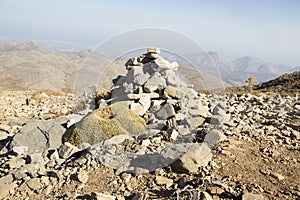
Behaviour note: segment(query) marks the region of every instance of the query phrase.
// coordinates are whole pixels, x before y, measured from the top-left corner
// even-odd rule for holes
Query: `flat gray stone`
[[[154,74],[153,74],[145,84],[144,87],[145,92],[153,92],[157,90],[160,90],[166,87],[166,80],[157,73],[156,73]]]
[[[139,73],[138,74],[134,76],[133,81],[133,83],[138,85],[143,86],[148,80],[150,76],[149,74]]]
[[[210,146],[214,145],[219,142],[226,140],[227,137],[219,130],[215,129],[213,129],[209,131],[206,135],[204,139],[204,143],[205,142]]]
[[[61,139],[66,130],[61,124],[67,122],[67,119],[58,118],[51,120],[45,120],[29,121],[26,125],[21,128],[20,132],[15,135],[12,142],[11,147],[13,150],[18,146],[27,146],[29,153],[39,152],[43,152],[49,148],[54,149],[58,148],[61,144]]]
[[[165,120],[175,116],[176,112],[175,114],[175,110],[174,107],[170,104],[168,103],[164,105],[160,107],[160,108],[155,114],[155,116],[159,119],[163,119]]]
[[[129,71],[128,69],[126,76],[126,81],[129,85],[129,83],[133,83],[134,82],[134,78],[139,74],[144,74],[143,69],[141,66],[136,66],[132,67]]]
[[[104,145],[113,145],[120,144],[126,140],[130,140],[133,139],[132,136],[130,136],[125,134],[123,135],[117,135],[109,139],[104,142]]]
[[[165,88],[164,91],[164,95],[167,99],[168,97],[171,98],[180,99],[184,97],[185,93],[184,89],[182,88],[175,87],[169,86]]]
[[[74,146],[68,142],[66,142],[60,146],[58,150],[59,155],[60,157],[65,159],[66,158],[67,158],[72,155],[72,154],[77,152],[81,150],[80,149]]]
[[[175,72],[173,69],[168,69],[164,71],[163,70],[162,75],[166,78],[167,84],[168,86],[179,87],[186,87],[186,85],[179,77]]]
[[[206,120],[202,117],[197,116],[193,117],[186,117],[185,120],[190,129],[193,130],[200,126],[202,126],[205,121]]]
[[[210,161],[211,161],[212,157],[211,149],[209,148],[207,144],[203,143],[202,144],[196,143],[189,143],[187,144],[181,144],[186,146],[178,146],[176,151],[181,152],[185,150],[186,150],[184,154],[177,160],[173,163],[172,162],[171,167],[174,172],[185,173],[197,173],[200,166],[201,167],[207,166]]]

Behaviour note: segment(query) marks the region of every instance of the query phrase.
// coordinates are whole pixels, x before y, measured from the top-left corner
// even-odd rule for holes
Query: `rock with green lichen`
[[[110,138],[116,135],[127,134],[131,135],[135,135],[143,132],[146,125],[145,120],[137,115],[133,111],[129,109],[127,104],[119,102],[113,104],[109,106],[103,106],[95,110],[95,111],[84,118],[79,122],[70,127],[67,131],[63,136],[63,142],[68,142],[76,146],[82,143],[87,143],[94,144],[104,139]]]

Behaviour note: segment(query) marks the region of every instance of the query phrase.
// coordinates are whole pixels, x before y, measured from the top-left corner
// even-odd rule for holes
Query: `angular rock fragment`
[[[226,140],[226,136],[219,130],[215,129],[213,129],[209,131],[206,135],[204,139],[204,143],[205,142],[210,146],[214,145],[219,142]]]
[[[92,192],[92,193],[91,195],[93,199],[98,200],[116,200],[117,198],[118,197],[108,194],[107,194],[96,192]]]
[[[181,144],[177,144],[172,147],[172,146],[164,151],[162,154],[166,159],[174,160],[176,161],[171,164],[171,167],[174,172],[185,173],[197,173],[199,168],[205,166],[210,162],[212,158],[212,154],[210,149],[207,144],[203,143],[202,144],[196,143],[183,143]]]
[[[66,158],[67,158],[73,154],[79,151],[80,151],[80,149],[74,146],[68,142],[66,142],[60,146],[58,150],[59,155],[60,157],[65,159]]]

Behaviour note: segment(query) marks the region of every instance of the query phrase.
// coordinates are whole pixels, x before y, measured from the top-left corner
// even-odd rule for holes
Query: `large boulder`
[[[82,143],[87,143],[94,144],[104,139],[110,138],[116,135],[126,134],[130,135],[134,135],[143,132],[146,124],[144,119],[138,116],[136,113],[129,109],[126,103],[118,102],[108,106],[103,106],[95,110],[94,112],[87,116],[78,123],[74,124],[63,136],[63,141],[68,142],[76,146]]]
[[[28,122],[21,128],[20,132],[15,135],[12,142],[10,146],[12,150],[13,149],[19,146],[28,146],[28,153],[42,152],[48,149],[56,149],[61,145],[62,141],[61,139],[66,130],[63,126],[67,121],[67,119],[63,117],[54,119],[50,120],[33,120]]]

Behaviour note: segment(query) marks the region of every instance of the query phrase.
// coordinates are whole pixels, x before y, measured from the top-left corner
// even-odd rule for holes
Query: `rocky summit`
[[[298,97],[274,95],[232,94],[228,96],[217,94],[204,94],[196,92],[193,87],[185,82],[178,73],[180,66],[175,62],[170,62],[161,57],[159,48],[148,48],[146,53],[138,57],[131,58],[124,64],[127,72],[115,78],[111,90],[97,95],[76,95],[69,93],[58,93],[49,91],[1,92],[0,105],[2,109],[0,125],[0,199],[97,199],[204,199],[300,199],[300,158],[299,154],[300,142],[300,110]]]

